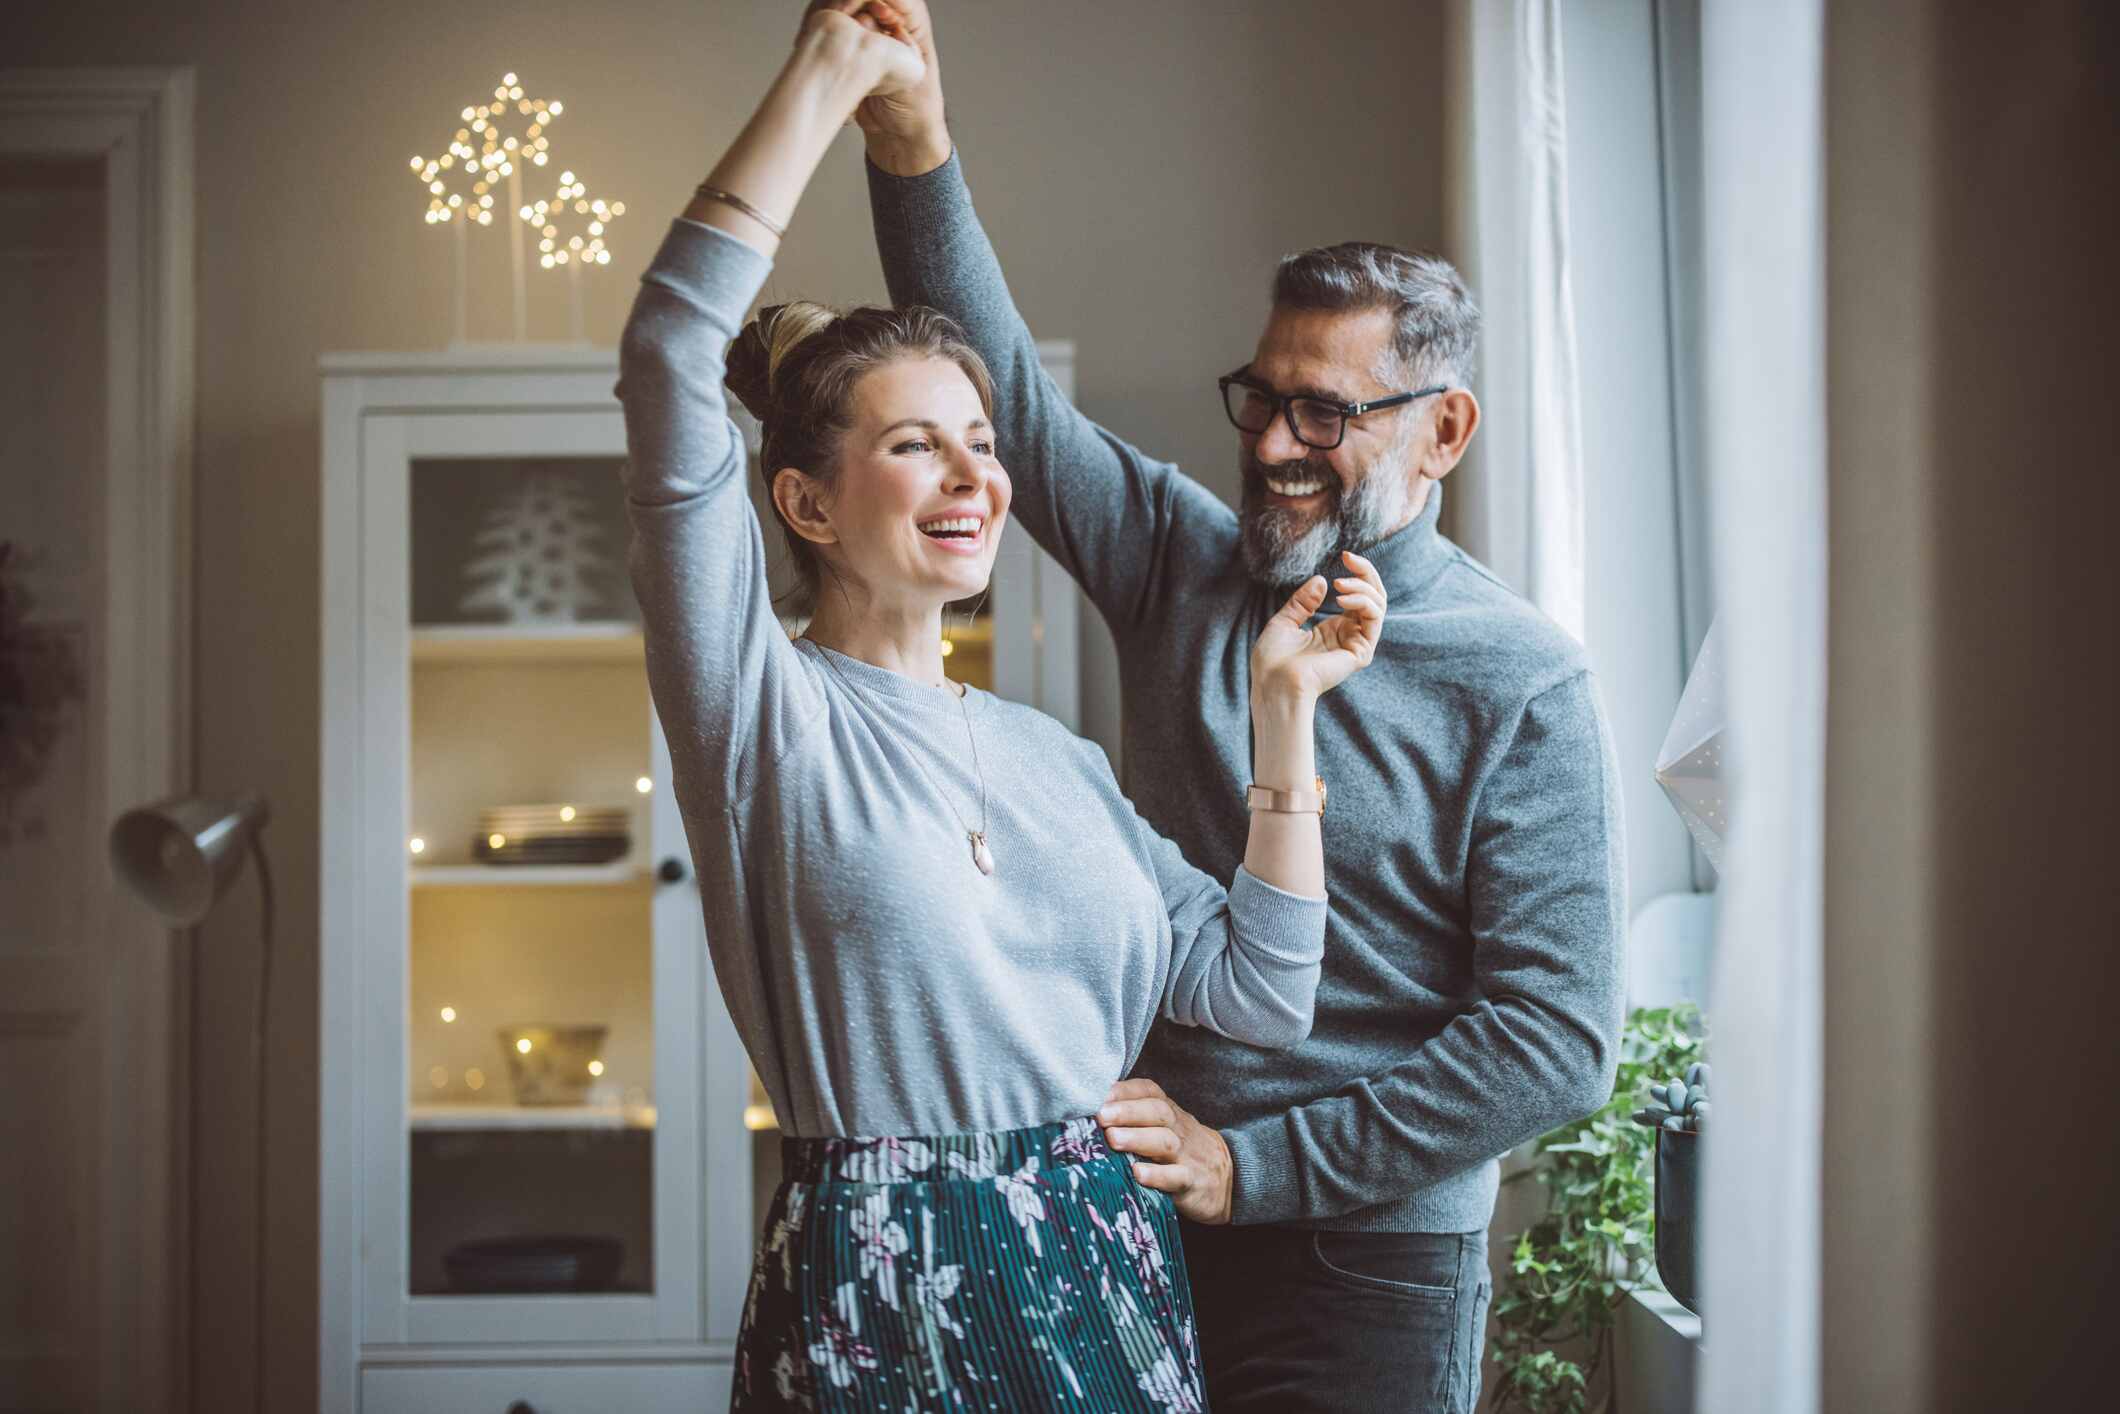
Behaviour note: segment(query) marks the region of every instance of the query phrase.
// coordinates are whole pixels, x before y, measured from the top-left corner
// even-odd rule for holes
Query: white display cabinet
[[[342,354],[323,359],[320,1238],[320,1407],[327,1411],[474,1410],[509,1414],[722,1408],[758,1217],[778,1170],[778,1137],[715,986],[663,736],[649,700],[637,611],[626,574],[615,355],[605,350],[528,348],[412,355]],[[953,672],[1076,723],[1076,596],[1073,586],[1019,531],[1006,538],[993,592],[978,617],[952,616]],[[1047,365],[1072,392],[1072,348],[1050,345]],[[547,806],[535,824],[488,812]]]

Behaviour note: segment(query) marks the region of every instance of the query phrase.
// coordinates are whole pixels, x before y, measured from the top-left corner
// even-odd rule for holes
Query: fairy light
[[[494,189],[518,171],[518,161],[542,168],[549,160],[547,130],[564,109],[560,101],[528,96],[519,76],[510,71],[493,89],[491,98],[459,109],[460,123],[445,151],[431,158],[415,155],[408,165],[430,196],[424,220],[432,226],[461,222],[484,227],[494,225]]]
[[[563,170],[554,196],[521,206],[516,214],[539,233],[539,267],[549,270],[572,265],[593,267],[610,264],[610,254],[604,239],[611,222],[625,214],[625,203],[589,197],[587,187],[572,170]],[[531,160],[544,155],[540,149]]]

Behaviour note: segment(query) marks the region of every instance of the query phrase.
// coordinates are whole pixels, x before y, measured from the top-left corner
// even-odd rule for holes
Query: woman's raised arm
[[[772,611],[760,526],[745,489],[746,455],[723,389],[727,352],[768,272],[783,227],[835,133],[863,96],[920,75],[917,53],[840,10],[814,13],[754,115],[669,234],[645,275],[621,342],[619,395],[626,416],[629,456],[625,477],[632,541],[630,567],[645,626],[651,687],[672,749],[679,791],[688,806],[725,808],[750,793],[756,762],[774,760],[813,718],[820,700]]]

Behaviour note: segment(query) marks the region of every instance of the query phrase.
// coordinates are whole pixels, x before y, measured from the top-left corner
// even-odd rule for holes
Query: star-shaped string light
[[[445,153],[432,159],[414,155],[410,168],[431,194],[425,218],[430,225],[460,219],[483,226],[492,226],[496,185],[518,171],[518,163],[541,167],[549,161],[547,128],[565,111],[561,101],[527,98],[515,72],[505,73],[490,102],[464,107],[459,115],[465,125],[456,131]]]
[[[608,265],[611,257],[603,238],[610,222],[625,214],[625,203],[588,197],[586,187],[572,170],[562,171],[556,197],[523,206],[518,213],[521,219],[539,231],[540,267],[547,269],[571,265]],[[571,235],[562,232],[579,226]]]

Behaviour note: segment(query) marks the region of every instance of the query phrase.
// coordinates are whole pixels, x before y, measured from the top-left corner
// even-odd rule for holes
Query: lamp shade
[[[173,925],[189,925],[201,921],[241,870],[246,847],[270,816],[265,799],[252,795],[229,800],[176,796],[124,812],[111,828],[109,847],[113,871],[135,895]]]
[[[1724,673],[1717,626],[1711,625],[1683,690],[1678,708],[1656,761],[1655,777],[1706,857],[1719,872],[1723,866],[1723,846],[1729,823],[1724,768],[1727,715]]]

